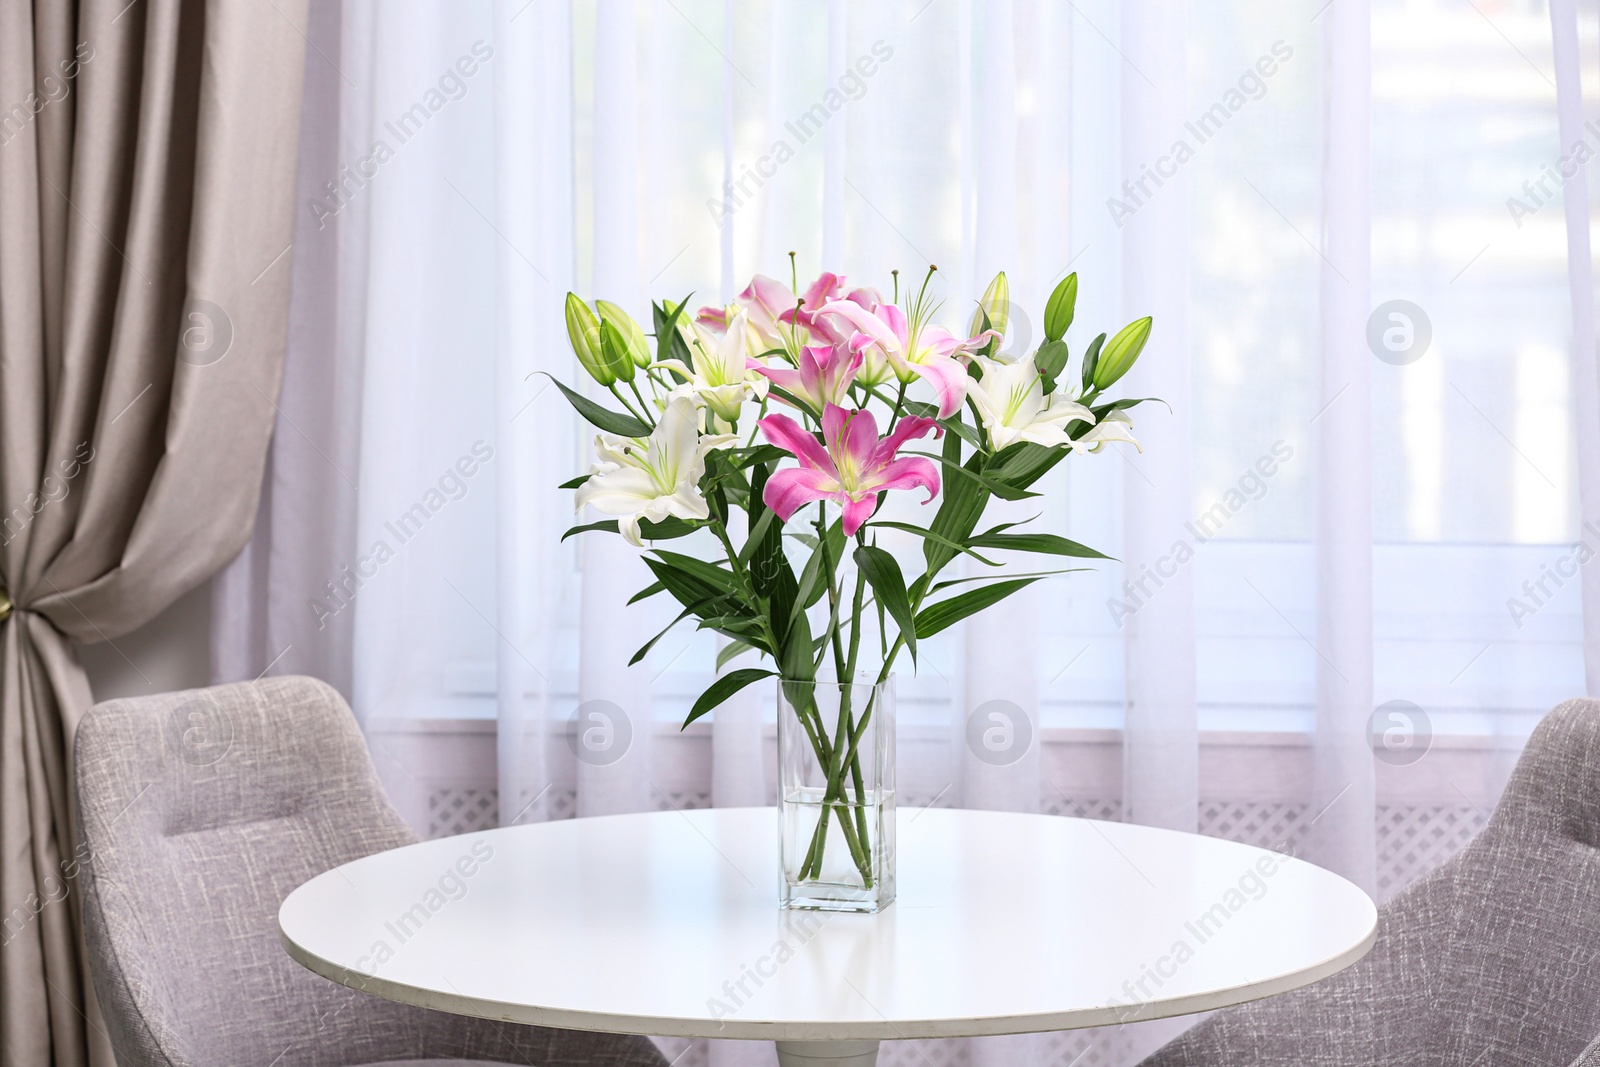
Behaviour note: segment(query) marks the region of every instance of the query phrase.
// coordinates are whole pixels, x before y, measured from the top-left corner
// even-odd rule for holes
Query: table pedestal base
[[[876,1067],[879,1041],[828,1041],[794,1042],[780,1041],[776,1043],[779,1067]]]

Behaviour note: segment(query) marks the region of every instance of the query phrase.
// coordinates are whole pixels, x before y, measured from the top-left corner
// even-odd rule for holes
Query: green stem
[[[637,377],[628,380],[628,383],[631,390],[639,402],[641,409],[647,411],[649,410],[649,405],[638,388]]]
[[[901,413],[907,387],[905,382],[900,382],[898,388],[896,399],[893,405],[891,419],[885,436],[892,434],[894,430]]]
[[[858,833],[865,858],[870,869],[870,842],[865,814],[867,799],[859,757],[855,752],[856,744],[852,743],[850,757],[844,763],[849,768],[856,796],[855,810]],[[856,586],[852,611],[851,633],[847,676],[853,686],[858,657],[865,585],[865,572],[858,567]],[[863,725],[870,715],[875,696],[875,691],[869,698],[863,714]],[[852,721],[847,728],[853,737],[857,737]],[[870,871],[864,869],[863,873],[870,885]],[[858,533],[858,543],[864,543],[864,538]]]
[[[710,527],[723,546],[733,572],[739,579],[743,590],[753,603],[758,601],[755,590],[738,552],[734,548],[722,521],[712,521]],[[761,618],[765,638],[775,663],[781,663],[781,651],[772,628],[770,617],[762,614]]]
[[[631,405],[614,383],[607,387],[613,395],[624,407],[632,417],[647,425],[652,425],[649,419],[644,416]]]
[[[818,821],[804,862],[799,875],[801,881],[820,877],[822,853],[827,831],[827,826],[831,810],[828,805],[822,804],[819,810]]]
[[[866,886],[872,886],[870,854],[864,815],[858,808],[865,795],[858,761],[850,768],[857,793],[857,816],[853,823],[840,784],[845,765],[838,759],[846,740],[854,734],[854,721],[850,708],[854,667],[859,651],[859,621],[864,593],[865,575],[858,571],[853,610],[851,649],[847,658],[841,634],[840,608],[842,600],[839,576],[827,547],[826,512],[819,506],[819,515],[815,522],[819,540],[818,550],[824,552],[823,561],[830,604],[829,630],[825,642],[833,652],[840,693],[836,735],[831,746],[827,741],[819,710],[813,709],[817,722],[814,730],[797,705],[795,709],[806,724],[807,732],[827,776],[818,823],[800,873],[801,879],[819,877],[826,844],[829,805],[837,808],[841,833]]]

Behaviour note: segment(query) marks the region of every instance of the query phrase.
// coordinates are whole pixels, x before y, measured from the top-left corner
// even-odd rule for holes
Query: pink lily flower
[[[994,332],[988,331],[965,341],[959,340],[947,330],[935,325],[923,325],[913,333],[904,311],[895,304],[881,304],[870,310],[853,301],[833,301],[822,308],[823,314],[836,315],[848,321],[858,332],[851,343],[858,348],[874,346],[882,351],[903,383],[919,376],[933,386],[938,399],[940,419],[948,417],[959,409],[964,401],[969,380],[966,367],[955,357],[968,354],[984,345]]]
[[[770,367],[753,360],[749,361],[749,370],[760,374],[804,403],[812,412],[821,415],[828,406],[842,403],[864,360],[860,351],[851,352],[846,344],[835,346],[822,345],[802,347],[798,362],[799,370],[782,367]]]
[[[847,340],[851,332],[847,324],[823,314],[821,309],[827,304],[844,296],[846,277],[823,271],[800,296],[797,308],[793,301],[782,317],[782,321],[804,327],[810,339],[823,341],[829,344],[838,344]]]
[[[870,410],[850,411],[829,403],[822,414],[823,443],[784,414],[772,414],[757,423],[770,443],[795,455],[802,465],[777,471],[766,482],[762,500],[785,522],[805,504],[827,499],[841,505],[843,533],[852,537],[874,513],[880,491],[921,487],[929,490],[926,502],[931,502],[941,488],[937,466],[924,456],[896,457],[896,450],[907,440],[923,437],[932,429],[937,437],[942,432],[934,419],[910,416],[902,417],[891,434],[880,440],[875,419]]]
[[[719,306],[707,305],[702,307],[696,312],[694,321],[717,332],[725,331],[733,316],[738,310],[737,306]],[[680,324],[684,320],[680,318]]]
[[[736,299],[746,310],[752,327],[768,348],[787,348],[786,338],[779,327],[785,313],[793,310],[797,299],[788,286],[772,278],[757,273]]]
[[[830,344],[846,340],[851,332],[845,324],[821,322],[816,309],[843,294],[844,277],[825,272],[817,278],[801,296],[797,297],[786,284],[768,276],[756,274],[730,307],[705,306],[698,311],[696,319],[701,325],[719,331],[726,329],[734,313],[741,308],[745,310],[751,332],[752,354],[777,349],[793,352],[792,344],[804,344],[814,336],[825,338]],[[797,335],[796,323],[806,331]]]

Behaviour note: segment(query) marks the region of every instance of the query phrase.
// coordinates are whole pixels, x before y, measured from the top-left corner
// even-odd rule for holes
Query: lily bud
[[[600,320],[588,306],[573,293],[569,292],[566,299],[565,318],[570,344],[581,365],[600,385],[608,387],[615,383],[617,375],[609,366],[605,357]]]
[[[601,323],[601,350],[607,370],[618,380],[630,383],[634,378],[637,367],[629,351],[629,342],[623,328],[611,318],[602,318]]]
[[[1121,378],[1132,366],[1142,351],[1151,331],[1153,320],[1147,316],[1131,323],[1120,331],[1104,345],[1094,369],[1093,382],[1096,389],[1104,390]]]
[[[603,321],[611,323],[616,326],[624,341],[628,356],[636,367],[643,368],[649,365],[651,358],[648,347],[647,336],[637,322],[621,307],[611,302],[597,299],[595,303]]]
[[[1060,340],[1070,327],[1074,317],[1078,285],[1078,279],[1075,272],[1070,274],[1057,286],[1048,299],[1045,311],[1044,328],[1046,339],[1050,341]]]
[[[1002,270],[993,279],[980,300],[978,309],[974,313],[968,333],[969,337],[978,335],[984,328],[984,317],[987,316],[989,328],[1004,334],[1008,325],[1010,304],[1009,285],[1005,274]]]

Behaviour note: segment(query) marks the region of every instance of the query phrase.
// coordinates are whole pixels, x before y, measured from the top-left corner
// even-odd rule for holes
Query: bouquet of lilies
[[[998,274],[978,303],[965,337],[937,324],[931,266],[916,293],[901,295],[897,271],[891,297],[826,272],[805,288],[757,275],[731,305],[686,311],[687,302],[653,304],[651,335],[615,303],[567,297],[566,326],[577,359],[615,405],[556,382],[580,414],[599,431],[591,471],[563,486],[576,489],[576,504],[611,517],[568,530],[612,532],[639,546],[656,580],[629,603],[666,592],[682,609],[670,628],[688,619],[727,638],[717,668],[753,649],[762,664],[722,673],[692,704],[685,727],[755,681],[775,675],[787,683],[856,678],[864,644],[882,682],[903,651],[915,661],[918,643],[1059,570],[990,576],[994,551],[1074,558],[1107,558],[1083,544],[1015,522],[980,528],[989,499],[1020,500],[1061,459],[1119,441],[1136,446],[1128,410],[1143,401],[1104,396],[1138,358],[1151,330],[1148,316],[1087,344],[1074,374],[1065,335],[1074,317],[1078,278],[1069,274],[1048,297],[1041,343],[1032,353],[1004,352],[1011,304],[1006,276]],[[847,830],[850,781],[861,782],[856,744],[872,713],[842,709],[835,735],[808,731]],[[920,492],[933,517],[915,524],[880,515],[890,493]],[[910,575],[878,538],[889,531],[921,540],[921,573]],[[865,877],[870,848],[864,824],[849,834],[851,852]],[[704,531],[699,551],[663,547]],[[973,561],[962,575],[941,577],[958,557]],[[668,631],[638,649],[635,663]]]

